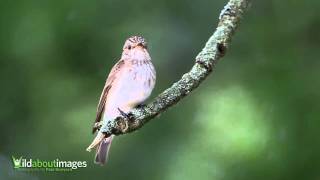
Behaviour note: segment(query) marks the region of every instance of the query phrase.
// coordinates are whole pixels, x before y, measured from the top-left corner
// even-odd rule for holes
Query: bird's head
[[[125,43],[123,47],[123,50],[130,50],[138,47],[142,48],[147,49],[147,43],[143,37],[139,36],[133,36],[129,38],[128,38]]]

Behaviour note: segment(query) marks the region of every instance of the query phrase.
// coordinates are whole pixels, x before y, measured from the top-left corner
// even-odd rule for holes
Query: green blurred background
[[[320,180],[320,174],[320,91],[319,31],[320,23],[319,8],[320,0],[301,1],[295,0],[287,1],[271,0],[254,2],[233,39],[230,49],[209,78],[194,92],[188,97],[137,132],[116,138],[111,149],[109,164],[103,167],[93,164],[94,153],[89,153],[84,150],[92,140],[91,127],[95,117],[96,106],[108,72],[120,56],[124,40],[131,35],[143,35],[149,43],[149,49],[158,75],[153,97],[168,87],[190,69],[196,56],[215,29],[220,11],[228,0],[164,0],[160,1],[73,0],[2,0],[0,8],[0,76],[1,81],[0,122],[0,179],[97,179],[181,180],[196,179],[225,180],[271,180]],[[39,172],[19,172],[12,168],[11,155],[50,160],[56,159],[88,161],[88,167],[71,172],[55,172],[51,173]]]

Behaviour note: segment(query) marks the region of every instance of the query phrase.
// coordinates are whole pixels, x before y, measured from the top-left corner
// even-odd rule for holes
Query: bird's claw
[[[122,132],[126,132],[129,128],[129,125],[127,121],[125,121],[125,126],[126,127],[122,128]]]
[[[118,109],[118,110],[122,116],[129,120],[132,120],[133,118],[133,117],[132,113],[128,112],[130,113],[126,113],[119,108]]]
[[[122,116],[129,120],[129,122],[132,118],[132,114],[130,113],[126,113],[119,108],[118,109],[118,110]],[[128,130],[129,126],[128,121],[124,121],[125,123],[125,127],[121,128],[122,130],[122,132],[124,132]]]
[[[140,104],[135,107],[142,109],[141,108],[147,107],[146,106],[146,104]]]

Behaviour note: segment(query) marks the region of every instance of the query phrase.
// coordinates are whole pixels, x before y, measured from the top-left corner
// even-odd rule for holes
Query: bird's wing
[[[113,67],[107,79],[101,95],[100,98],[99,103],[97,109],[96,117],[92,132],[94,133],[99,128],[95,125],[97,125],[99,121],[100,122],[102,117],[107,99],[108,93],[112,86],[112,83],[116,78],[120,71],[121,67],[125,64],[124,60],[119,60]]]

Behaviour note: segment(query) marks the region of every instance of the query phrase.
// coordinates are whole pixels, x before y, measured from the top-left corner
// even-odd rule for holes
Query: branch
[[[214,34],[210,37],[202,51],[198,54],[194,65],[188,73],[184,74],[180,80],[174,83],[171,87],[167,89],[155,98],[154,101],[145,106],[140,108],[136,108],[129,112],[129,116],[120,116],[115,119],[104,120],[100,131],[108,135],[112,134],[117,135],[124,134],[135,131],[164,111],[178,102],[199,86],[212,71],[219,59],[225,55],[231,40],[231,38],[239,24],[244,12],[249,7],[250,0],[230,0],[221,12],[218,25]]]

